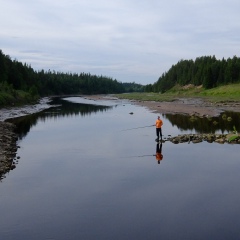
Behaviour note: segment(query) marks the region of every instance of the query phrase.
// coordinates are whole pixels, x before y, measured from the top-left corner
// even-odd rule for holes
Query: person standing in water
[[[155,124],[156,126],[156,131],[157,139],[155,140],[159,140],[159,135],[161,138],[162,141],[162,128],[163,122],[160,118],[160,116],[158,116],[158,117]]]

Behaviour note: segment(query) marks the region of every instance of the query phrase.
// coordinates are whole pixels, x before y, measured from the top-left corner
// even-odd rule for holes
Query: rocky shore
[[[180,135],[173,137],[169,136],[163,140],[163,142],[168,141],[169,141],[175,144],[184,143],[200,143],[204,141],[208,142],[209,143],[213,143],[213,142],[221,144],[227,143],[232,144],[240,144],[240,134],[238,133],[230,133],[228,134],[186,134]]]
[[[9,171],[13,170],[16,166],[20,157],[16,157],[18,148],[17,143],[18,137],[15,133],[14,131],[16,126],[15,125],[5,121],[7,119],[23,116],[35,113],[51,107],[49,104],[50,99],[48,98],[41,98],[38,103],[33,105],[27,105],[20,107],[16,107],[4,108],[0,109],[0,181],[5,178],[5,176]]]
[[[16,134],[14,133],[15,125],[5,122],[0,122],[0,181],[4,178],[7,173],[15,168],[18,161],[18,157],[16,157],[17,149],[18,149],[17,144],[17,140],[18,138]]]

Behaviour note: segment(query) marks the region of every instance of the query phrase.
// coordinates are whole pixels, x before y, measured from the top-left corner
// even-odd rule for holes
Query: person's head
[[[158,119],[160,119],[160,116],[158,116]]]

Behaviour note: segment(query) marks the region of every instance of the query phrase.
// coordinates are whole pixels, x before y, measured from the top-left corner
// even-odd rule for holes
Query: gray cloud
[[[240,2],[236,0],[225,1],[221,0],[187,0],[183,1],[171,0],[166,1],[150,0],[137,1],[133,0],[118,0],[114,1],[106,0],[51,0],[37,0],[33,1],[27,0],[18,1],[14,0],[5,1],[0,0],[1,5],[0,14],[1,27],[0,36],[0,47],[5,54],[31,65],[35,70],[48,69],[65,72],[89,72],[93,74],[109,76],[123,82],[136,82],[144,84],[155,82],[163,72],[167,71],[170,67],[181,59],[194,59],[199,56],[214,55],[219,59],[239,55],[240,43],[240,16],[238,12],[240,8]]]

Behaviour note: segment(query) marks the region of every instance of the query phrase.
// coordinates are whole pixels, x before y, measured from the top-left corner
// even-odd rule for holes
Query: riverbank
[[[192,98],[176,98],[172,101],[151,101],[133,100],[129,100],[131,103],[142,106],[147,108],[151,111],[161,114],[167,114],[165,113],[174,114],[178,114],[195,115],[201,117],[207,116],[210,117],[219,116],[221,112],[227,111],[240,112],[240,101],[230,101],[218,102],[214,103],[207,100],[203,98],[196,98],[190,97]],[[88,99],[93,100],[107,100],[116,99],[116,97],[109,95],[97,95],[91,96],[84,96]],[[127,95],[126,98],[127,100]]]
[[[4,178],[5,178],[6,173],[7,173],[15,168],[18,161],[18,159],[16,156],[17,148],[17,140],[18,138],[16,134],[14,133],[15,125],[10,123],[0,121],[0,181]]]
[[[40,99],[38,103],[34,105],[26,105],[19,107],[9,107],[0,109],[0,181],[5,178],[5,176],[7,173],[15,168],[19,158],[21,158],[16,155],[18,147],[17,144],[18,136],[14,133],[15,125],[11,123],[4,121],[11,118],[19,117],[35,113],[37,113],[52,106],[48,104],[50,100],[49,98],[44,98]]]
[[[146,107],[152,111],[158,113],[164,114],[168,113],[173,114],[178,114],[195,115],[200,117],[204,117],[206,116],[211,117],[218,116],[223,112],[227,111],[240,112],[240,103],[238,102],[233,102],[215,103],[209,102],[203,99],[199,98],[179,98],[171,102],[166,102],[144,101],[132,101],[133,103]]]

